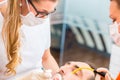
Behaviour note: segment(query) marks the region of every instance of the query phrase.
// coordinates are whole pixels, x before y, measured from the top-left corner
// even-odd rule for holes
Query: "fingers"
[[[96,79],[94,80],[112,80],[110,74],[110,73],[107,68],[99,68],[98,67],[97,72],[102,72],[106,73],[104,78],[103,76],[102,78],[102,76],[98,74],[96,75]]]
[[[109,73],[110,75],[110,73],[107,68],[98,68],[97,70],[98,72],[102,72]]]
[[[106,80],[112,80],[109,74],[107,73],[106,72],[105,79]]]
[[[101,80],[101,76],[97,74],[96,73],[95,80]]]

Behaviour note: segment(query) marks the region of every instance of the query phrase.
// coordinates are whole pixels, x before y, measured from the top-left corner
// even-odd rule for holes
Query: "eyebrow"
[[[75,68],[79,68],[79,66],[75,65],[74,66]]]
[[[74,68],[79,68],[79,66],[77,65],[73,65]],[[70,61],[65,63],[68,64],[70,65],[72,63]]]

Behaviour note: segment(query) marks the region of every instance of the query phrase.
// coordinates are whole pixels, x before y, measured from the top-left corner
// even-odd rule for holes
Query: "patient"
[[[96,72],[91,66],[86,63],[82,62],[74,62],[72,61],[67,63],[63,66],[61,66],[60,70],[58,72],[60,75],[56,74],[53,78],[53,80],[114,80],[110,78],[108,70],[105,68],[98,68]],[[100,72],[105,72],[106,73],[105,76],[103,73],[97,74]],[[102,76],[99,74],[103,74]],[[61,77],[59,76],[61,75]]]
[[[94,80],[95,79],[94,76],[95,76],[93,72],[92,70],[91,72],[91,67],[87,64],[83,62],[71,62],[73,61],[66,63],[65,65],[61,66],[59,71],[58,72],[62,75],[62,79],[65,80]],[[57,75],[55,76],[54,76],[53,80],[60,80],[58,78],[60,77]],[[81,70],[76,70],[79,68],[81,68]]]
[[[39,72],[39,71],[31,73],[28,75],[22,78],[16,79],[19,80],[112,80],[108,74],[109,73],[107,69],[103,68],[98,68],[97,71],[96,73],[93,68],[89,65],[86,63],[82,62],[70,61],[72,62],[67,62],[65,65],[61,66],[57,73],[53,76],[50,75],[50,71],[48,72]],[[105,75],[105,77],[103,77],[97,73],[98,72],[103,72],[107,73]]]

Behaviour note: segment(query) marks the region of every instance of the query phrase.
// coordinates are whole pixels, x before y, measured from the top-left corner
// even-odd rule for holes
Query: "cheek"
[[[65,68],[64,70],[65,74],[69,74],[73,72],[72,71],[70,68]]]
[[[115,16],[115,9],[114,6],[113,8],[111,4],[109,12],[111,18],[114,18]]]
[[[115,2],[111,2],[110,5],[109,13],[110,17],[110,18],[115,19],[119,16],[120,10]]]
[[[64,66],[62,66],[59,71],[60,72],[64,74],[65,75],[69,73],[71,73],[72,69],[71,71],[71,68]]]
[[[109,13],[110,13],[110,17],[113,16],[114,16],[116,9],[116,7],[115,2],[110,2]]]

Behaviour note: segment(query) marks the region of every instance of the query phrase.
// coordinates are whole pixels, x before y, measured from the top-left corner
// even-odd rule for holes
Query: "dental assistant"
[[[110,0],[110,10],[109,8],[110,14],[109,12],[110,17],[113,21],[113,23],[114,24],[110,25],[110,34],[112,39],[114,43],[112,46],[111,52],[110,65],[110,69],[109,67],[111,74],[111,76],[114,78],[118,77],[117,76],[120,72],[120,0]]]
[[[51,43],[50,29],[49,14],[53,13],[56,9],[57,3],[58,5],[58,0],[0,0],[0,80],[8,80],[15,77],[16,76],[24,74],[24,73],[32,71],[38,69],[38,70],[42,70],[43,66],[46,69],[52,69],[53,73],[52,71],[53,75],[59,68],[57,63],[53,57],[50,52],[50,41]]]

